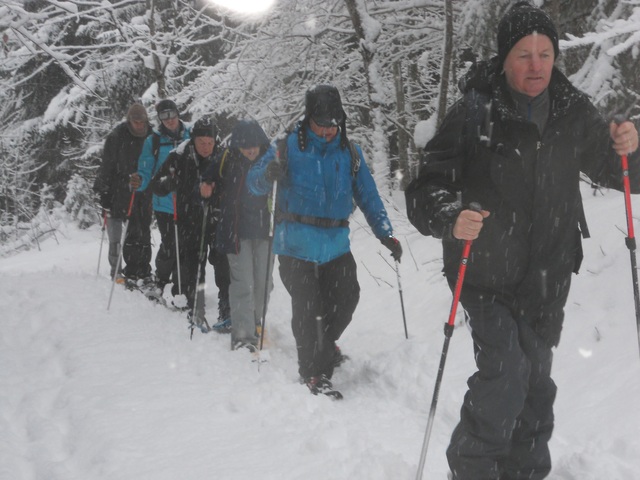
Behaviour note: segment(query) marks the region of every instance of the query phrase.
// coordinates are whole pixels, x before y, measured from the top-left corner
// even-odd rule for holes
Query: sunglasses
[[[175,110],[165,110],[158,113],[158,117],[161,121],[175,118],[179,116],[178,112]]]

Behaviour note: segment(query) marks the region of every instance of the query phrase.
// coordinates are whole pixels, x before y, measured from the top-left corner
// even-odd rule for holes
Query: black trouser
[[[208,260],[214,269],[215,282],[218,289],[218,300],[219,320],[225,320],[230,318],[229,288],[230,284],[230,269],[227,255],[221,253],[214,247],[215,243],[215,236],[213,236],[210,243]]]
[[[123,271],[124,276],[135,279],[148,277],[151,272],[151,268],[150,264],[152,255],[150,230],[151,222],[151,207],[150,196],[141,194],[135,196],[132,212],[129,221],[126,238],[123,249],[123,257],[125,264]]]
[[[279,256],[279,269],[282,282],[292,298],[292,329],[296,341],[300,376],[305,379],[323,374],[331,378],[333,371],[332,360],[335,354],[335,343],[349,324],[359,300],[360,289],[357,278],[357,266],[350,252],[322,265],[286,256]]]
[[[557,389],[550,376],[552,363],[552,350],[531,327],[532,320],[514,314],[510,309],[493,298],[465,287],[461,302],[468,316],[474,342],[475,356],[478,371],[469,378],[467,391],[461,411],[461,419],[454,431],[447,452],[449,464],[456,480],[539,480],[547,476],[552,466],[548,446],[554,424],[553,405]]]
[[[161,238],[161,242],[155,259],[156,273],[157,280],[159,285],[163,286],[171,282],[173,277],[175,284],[178,278],[176,268],[176,251],[173,214],[155,211],[156,220]]]
[[[216,286],[218,287],[218,303],[221,316],[225,315],[228,319],[229,302],[228,297],[230,278],[229,265],[226,255],[220,254],[213,246],[215,242],[215,223],[212,218],[207,219],[202,255],[200,256],[203,215],[203,210],[193,210],[191,214],[182,216],[178,223],[179,233],[181,279],[182,294],[186,296],[189,308],[193,307],[196,289],[196,284],[204,285],[205,279],[205,274],[207,257],[213,267]],[[173,295],[178,295],[177,276],[171,291]],[[200,275],[197,283],[195,280],[198,274],[199,263],[200,265]]]

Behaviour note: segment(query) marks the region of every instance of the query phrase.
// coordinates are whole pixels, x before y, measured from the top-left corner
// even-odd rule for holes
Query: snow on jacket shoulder
[[[286,177],[278,185],[276,218],[277,222],[274,240],[274,253],[322,264],[330,261],[350,251],[348,220],[353,210],[353,201],[362,210],[376,237],[381,238],[392,235],[392,228],[370,172],[362,157],[362,151],[357,148],[361,161],[360,166],[354,177],[351,171],[351,154],[348,148],[341,149],[339,136],[328,143],[308,130],[308,141],[305,151],[299,150],[296,131],[287,136],[287,158],[281,160],[287,162]],[[268,161],[262,161],[249,171],[248,184],[253,194],[266,194],[270,188],[264,177]],[[331,222],[336,226],[326,226]]]
[[[179,144],[190,138],[190,132],[181,121],[180,128],[181,134],[180,138],[174,139],[162,133],[158,130],[154,130],[153,134],[148,136],[145,141],[138,162],[138,173],[143,181],[138,191],[142,191],[146,190],[151,180],[165,161],[171,151],[178,147]],[[173,213],[173,201],[171,195],[160,196],[153,194],[153,210],[166,213]],[[154,152],[154,136],[159,137],[158,145],[157,160]]]

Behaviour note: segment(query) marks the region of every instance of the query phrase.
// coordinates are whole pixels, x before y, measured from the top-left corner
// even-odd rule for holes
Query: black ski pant
[[[173,215],[169,213],[154,211],[161,239],[161,242],[155,260],[157,282],[159,286],[163,287],[167,284],[172,282],[172,277],[175,284],[178,282],[176,255],[175,237]]]
[[[215,234],[210,241],[208,260],[214,269],[215,283],[218,289],[218,303],[219,321],[230,319],[229,285],[230,287],[230,268],[227,255],[219,252],[215,247]]]
[[[218,252],[214,247],[215,241],[215,223],[208,217],[204,237],[203,251],[200,252],[202,229],[202,210],[196,210],[192,214],[184,215],[179,219],[178,224],[180,250],[181,286],[182,292],[186,297],[189,308],[193,307],[197,285],[204,286],[205,280],[206,263],[208,259],[214,269],[215,282],[218,289],[218,301],[219,317],[229,318],[229,299],[230,271],[227,256]],[[178,295],[177,278],[172,289],[172,295]],[[203,295],[201,302],[200,307],[204,307]],[[198,272],[200,267],[200,275],[197,282]]]
[[[124,245],[123,250],[123,257],[125,264],[123,272],[124,276],[135,279],[140,279],[148,277],[151,273],[151,237],[150,232],[152,216],[151,196],[140,193],[135,196]]]
[[[357,278],[357,266],[350,252],[324,264],[318,264],[286,256],[279,255],[279,269],[282,282],[291,296],[292,304],[292,328],[297,347],[299,370],[300,376],[304,379],[324,374],[330,379],[334,368],[333,361],[336,347],[335,343],[350,323],[359,299],[360,288]]]
[[[541,480],[549,474],[551,466],[548,444],[554,425],[553,405],[556,394],[556,386],[551,378],[552,348],[531,328],[532,320],[516,314],[508,307],[496,301],[494,296],[481,293],[465,286],[460,300],[468,317],[474,343],[477,372],[468,379],[468,389],[463,402],[460,421],[453,433],[447,452],[449,464],[456,480]]]
[[[131,214],[128,218],[126,217],[113,216],[107,218],[107,227],[109,242],[108,258],[111,268],[111,278],[114,275],[120,253],[122,232],[128,220],[128,225],[122,253],[125,267],[119,272],[129,278],[134,279],[147,278],[151,272],[151,239],[150,235],[151,215],[151,204],[148,197],[135,196]]]

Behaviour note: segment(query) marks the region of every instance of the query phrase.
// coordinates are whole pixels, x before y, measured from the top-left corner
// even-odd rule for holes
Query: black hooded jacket
[[[581,172],[600,185],[622,190],[622,177],[620,159],[612,148],[608,125],[585,95],[572,86],[563,74],[554,68],[548,89],[550,112],[543,132],[518,113],[503,75],[496,73],[495,63],[484,62],[477,65],[460,84],[464,97],[452,107],[436,135],[425,147],[418,178],[411,183],[406,192],[408,216],[421,233],[443,239],[444,270],[450,284],[456,281],[463,242],[452,238],[452,227],[460,211],[476,201],[491,214],[484,221],[480,236],[474,242],[465,277],[465,285],[485,292],[531,318],[540,319],[536,329],[550,344],[557,345],[562,324],[563,309],[569,290],[571,273],[577,270],[582,256],[580,232],[584,216],[579,186]],[[637,194],[640,190],[640,170],[636,156],[630,157],[631,181]]]

